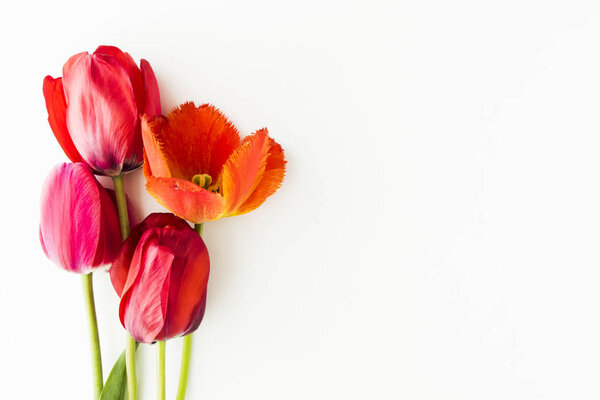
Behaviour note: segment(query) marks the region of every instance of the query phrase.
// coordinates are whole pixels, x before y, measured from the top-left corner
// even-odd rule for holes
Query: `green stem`
[[[123,242],[129,235],[130,231],[127,204],[124,187],[123,174],[116,176],[112,176],[113,180],[117,205],[121,234]],[[126,345],[126,369],[127,377],[128,399],[131,400],[137,400],[137,382],[135,358],[136,346],[135,340],[128,335]]]
[[[103,388],[103,377],[101,355],[99,338],[97,321],[93,289],[92,280],[92,272],[81,276],[83,284],[85,301],[87,309],[92,357],[92,361],[94,373],[94,387],[95,399],[99,398]]]
[[[113,180],[117,205],[120,226],[122,239],[124,241],[129,235],[130,231],[127,204],[124,187],[123,176],[122,174],[117,176],[112,176]]]
[[[136,347],[136,343],[134,339],[128,335],[127,337],[126,350],[126,368],[127,378],[128,400],[137,400],[137,385],[136,368],[135,359]]]
[[[182,357],[180,371],[179,383],[178,388],[176,400],[183,400],[185,397],[189,372],[190,358],[191,352],[192,338],[192,334],[184,336],[183,340]]]
[[[176,400],[184,400],[186,392],[189,372],[190,358],[191,354],[192,340],[192,334],[184,336],[183,340],[182,357],[180,371],[180,375],[177,395]],[[203,228],[203,223],[199,224],[195,224],[194,228],[199,235],[202,236]]]
[[[156,344],[156,350],[157,374],[157,400],[165,400],[166,398],[165,359],[166,341],[158,341]]]

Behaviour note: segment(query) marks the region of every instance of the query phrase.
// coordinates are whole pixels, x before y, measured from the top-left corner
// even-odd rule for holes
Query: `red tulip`
[[[172,214],[156,213],[150,215],[141,223],[134,228],[122,247],[110,270],[110,275],[113,286],[121,299],[119,310],[121,323],[135,340],[145,343],[166,340],[177,336],[189,334],[197,329],[204,315],[209,268],[209,257],[207,249],[202,239],[186,222]]]
[[[68,158],[74,162],[84,162],[94,169],[97,173],[114,176],[138,168],[143,162],[142,142],[140,128],[140,114],[155,116],[161,113],[159,92],[157,82],[151,66],[146,60],[141,60],[139,68],[131,56],[112,46],[100,46],[92,55],[85,52],[72,56],[63,67],[63,77],[55,79],[48,75],[44,80],[43,90],[49,115],[48,119],[55,136]]]
[[[192,103],[185,103],[176,108],[165,117],[142,118],[142,132],[146,161],[144,168],[147,190],[158,202],[177,215],[196,224],[211,220],[248,213],[258,207],[279,188],[284,178],[286,163],[282,147],[270,137],[266,128],[261,129],[241,140],[237,130],[218,109],[208,104],[197,107]]]
[[[108,193],[100,184],[89,167],[81,163],[63,163],[52,169],[44,184],[41,199],[41,219],[39,231],[42,248],[49,259],[67,271],[85,274],[101,266],[110,264],[116,256],[121,244],[119,222],[116,208]]]

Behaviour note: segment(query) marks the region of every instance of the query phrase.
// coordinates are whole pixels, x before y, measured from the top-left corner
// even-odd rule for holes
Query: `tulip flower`
[[[172,214],[156,213],[149,216],[132,230],[129,237],[124,243],[110,270],[110,275],[113,286],[120,298],[119,315],[122,324],[134,339],[143,343],[162,341],[181,335],[186,335],[197,329],[204,315],[209,268],[209,257],[207,249],[201,237],[184,221]]]
[[[48,75],[44,80],[43,88],[48,114],[48,119],[55,136],[68,158],[74,162],[84,162],[94,169],[96,173],[113,176],[138,168],[143,163],[143,154],[139,115],[144,114],[153,116],[161,114],[159,90],[153,70],[147,60],[141,60],[139,68],[131,56],[112,46],[100,46],[92,55],[85,52],[72,56],[63,67],[63,77],[55,79]]]
[[[39,230],[40,239],[43,250],[49,259],[65,270],[81,274],[84,290],[84,298],[87,310],[92,353],[95,398],[99,398],[103,388],[103,379],[101,355],[92,282],[92,273],[95,269],[113,262],[121,246],[119,220],[116,207],[110,193],[102,187],[95,177],[90,167],[82,163],[69,164],[63,163],[52,169],[43,186],[41,198],[41,218]]]
[[[86,274],[97,268],[111,263],[115,258],[121,245],[119,223],[116,207],[108,192],[100,184],[89,167],[82,163],[63,163],[52,169],[44,184],[41,199],[41,219],[39,231],[42,248],[49,259],[67,271]]]
[[[149,193],[168,209],[180,217],[197,224],[210,220],[247,213],[255,209],[277,190],[283,181],[286,163],[282,147],[269,136],[266,128],[261,129],[241,141],[237,130],[218,109],[208,104],[197,107],[192,103],[185,103],[172,111],[168,116],[152,118],[145,115],[142,119],[142,135],[144,144],[146,187]]]

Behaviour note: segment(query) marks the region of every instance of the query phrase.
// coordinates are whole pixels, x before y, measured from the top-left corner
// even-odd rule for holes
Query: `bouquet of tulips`
[[[51,170],[44,184],[41,197],[40,240],[44,252],[51,261],[67,271],[81,274],[89,320],[96,399],[137,399],[136,350],[139,343],[155,345],[157,353],[158,399],[165,399],[165,342],[174,337],[184,337],[177,399],[184,399],[186,391],[193,333],[202,321],[206,305],[210,263],[208,250],[201,237],[204,222],[247,213],[261,205],[282,184],[286,164],[282,147],[269,136],[267,129],[261,129],[242,139],[234,125],[214,106],[207,104],[197,106],[188,101],[162,116],[158,83],[150,64],[143,58],[138,66],[129,54],[111,46],[100,46],[92,55],[84,51],[68,59],[59,78],[45,77],[43,85],[49,124],[58,142],[71,162],[59,164]],[[120,300],[118,314],[127,335],[125,350],[104,382],[91,275],[97,271],[108,271],[113,287]],[[153,213],[135,226],[132,209],[125,193],[123,175],[142,166],[148,192],[172,213]],[[104,188],[95,175],[111,176],[115,191]]]

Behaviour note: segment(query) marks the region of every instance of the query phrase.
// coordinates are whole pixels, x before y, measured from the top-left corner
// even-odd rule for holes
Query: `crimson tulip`
[[[140,113],[153,116],[161,114],[159,90],[155,75],[149,63],[142,59],[139,68],[130,55],[113,46],[101,46],[92,54],[82,52],[71,57],[64,65],[62,78],[45,77],[43,87],[49,122],[55,136],[68,158],[74,162],[84,162],[94,169],[96,173],[113,176],[138,168],[143,162],[142,140],[140,130]]]
[[[109,264],[115,259],[121,245],[119,223],[116,207],[108,192],[100,184],[89,167],[82,163],[62,163],[52,169],[43,186],[41,198],[41,215],[39,231],[42,248],[49,259],[59,266],[68,271],[85,274],[99,267]]]
[[[167,117],[142,117],[142,131],[146,162],[144,166],[147,190],[158,202],[177,215],[196,224],[225,217],[240,215],[254,210],[279,188],[284,178],[286,161],[282,147],[269,136],[266,127],[240,140],[238,131],[218,109],[207,104],[197,107],[192,103],[186,103],[174,109]]]
[[[122,325],[135,340],[144,343],[166,340],[177,336],[189,334],[197,329],[203,317],[205,309],[207,285],[209,274],[209,257],[207,249],[202,239],[186,222],[172,214],[166,213],[155,213],[150,215],[133,229],[121,249],[110,270],[110,275],[113,286],[120,298],[119,314]]]

